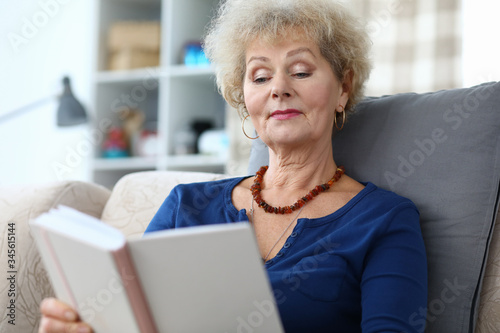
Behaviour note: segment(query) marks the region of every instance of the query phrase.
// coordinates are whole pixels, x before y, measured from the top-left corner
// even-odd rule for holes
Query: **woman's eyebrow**
[[[316,58],[315,54],[314,54],[310,48],[306,47],[301,47],[287,52],[286,57],[291,57],[296,55],[302,53],[306,52],[311,54],[312,56]],[[248,64],[253,61],[259,61],[268,62],[269,60],[269,58],[262,56],[251,56],[247,63]]]
[[[265,62],[268,62],[269,60],[269,58],[262,56],[254,56],[250,57],[250,58],[247,63],[248,65],[251,61],[255,61],[257,60]]]
[[[316,58],[315,54],[312,51],[312,50],[306,47],[301,47],[296,49],[295,49],[288,52],[286,56],[289,57],[291,57],[298,54],[306,52],[311,54],[312,56]]]

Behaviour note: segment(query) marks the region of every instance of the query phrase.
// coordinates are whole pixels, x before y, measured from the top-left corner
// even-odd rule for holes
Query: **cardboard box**
[[[129,48],[114,52],[109,55],[108,68],[110,70],[123,70],[139,68],[150,67],[155,67],[159,66],[159,52],[142,50],[138,49],[132,49]]]
[[[160,47],[161,29],[160,23],[155,21],[120,21],[113,24],[112,25],[109,32],[108,47],[110,51],[117,51],[125,48],[144,49],[152,51],[159,51]]]
[[[159,22],[139,21],[121,21],[113,24],[110,28],[108,42],[108,69],[113,70],[122,70],[154,66],[159,66],[161,38],[161,26]]]

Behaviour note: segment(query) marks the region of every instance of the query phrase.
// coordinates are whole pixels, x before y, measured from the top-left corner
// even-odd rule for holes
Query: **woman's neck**
[[[304,190],[326,182],[333,176],[336,170],[337,166],[333,158],[331,144],[322,149],[316,149],[305,151],[294,150],[289,152],[279,152],[269,151],[269,168],[264,177],[264,189],[287,190]]]

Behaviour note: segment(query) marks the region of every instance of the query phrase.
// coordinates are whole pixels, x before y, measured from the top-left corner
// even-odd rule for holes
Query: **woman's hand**
[[[91,333],[92,329],[89,325],[81,321],[80,320],[76,311],[68,305],[54,298],[46,298],[41,302],[40,308],[42,316],[39,328],[39,333],[59,333],[57,332],[66,333]]]

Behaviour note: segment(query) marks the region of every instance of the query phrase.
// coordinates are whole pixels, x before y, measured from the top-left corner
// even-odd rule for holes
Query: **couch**
[[[53,291],[30,234],[28,220],[59,205],[65,205],[99,218],[104,222],[118,228],[128,237],[141,234],[170,189],[178,183],[220,179],[226,176],[206,173],[158,172],[138,172],[126,176],[120,180],[112,191],[94,184],[76,181],[66,181],[34,186],[6,187],[0,189],[1,225],[1,262],[5,265],[7,261],[6,246],[8,223],[15,223],[16,248],[15,326],[9,324],[8,320],[2,320],[0,324],[0,332],[37,333],[39,315],[38,305],[43,298],[53,295]],[[496,228],[493,234],[481,296],[481,303],[476,332],[489,333],[500,331],[500,228]],[[0,283],[0,300],[10,300],[8,293],[10,282],[3,278]],[[9,319],[9,309],[2,305],[1,317]]]
[[[39,304],[43,298],[54,295],[54,293],[30,232],[28,221],[59,205],[64,205],[101,219],[102,221],[119,229],[127,236],[141,235],[156,211],[175,184],[188,182],[221,179],[228,176],[205,173],[187,173],[186,172],[141,172],[127,175],[116,184],[113,191],[96,184],[78,181],[65,181],[27,186],[12,186],[0,187],[0,261],[3,265],[3,271],[6,276],[2,276],[0,284],[1,315],[0,332],[37,333],[39,317]],[[15,255],[12,269],[7,268],[9,244],[14,244]],[[8,234],[15,236],[15,243],[8,243]],[[12,299],[15,307],[14,311],[7,308]],[[5,278],[15,276],[14,285]],[[8,322],[14,319],[15,326]]]
[[[429,261],[429,284],[428,307],[408,319],[419,332],[435,333],[500,332],[500,232],[498,216],[500,173],[500,83],[492,82],[475,87],[422,94],[403,94],[366,99],[360,104],[342,132],[336,134],[333,140],[336,161],[346,166],[348,174],[361,181],[369,181],[413,199],[421,213],[421,223]],[[38,305],[43,298],[52,295],[53,291],[30,234],[28,221],[53,207],[62,204],[99,218],[104,222],[118,228],[128,237],[142,234],[150,220],[173,186],[179,183],[221,179],[228,175],[200,173],[153,171],[129,174],[121,179],[111,191],[96,184],[74,181],[28,186],[0,187],[0,258],[6,277],[0,280],[1,317],[0,332],[36,332],[39,318]],[[267,162],[266,147],[257,140],[253,143],[248,173],[253,173],[259,166]],[[15,249],[15,256],[9,257],[8,249]]]

